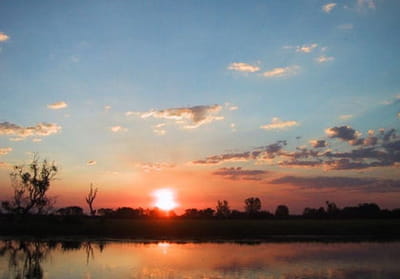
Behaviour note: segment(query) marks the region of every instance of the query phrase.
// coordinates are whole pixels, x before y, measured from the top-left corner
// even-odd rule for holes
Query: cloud
[[[110,105],[106,105],[105,107],[104,105],[104,111],[106,112],[110,111],[112,107]]]
[[[66,102],[62,101],[59,102],[58,102],[51,104],[47,105],[48,108],[51,109],[55,110],[62,109],[68,107],[68,104]]]
[[[9,168],[11,165],[5,162],[1,162],[0,160],[0,168]]]
[[[354,25],[350,23],[345,23],[347,24],[342,24],[337,26],[338,29],[345,30],[350,30],[354,28]]]
[[[347,120],[353,118],[353,115],[349,114],[344,114],[346,115],[341,115],[338,117],[342,120]]]
[[[307,45],[297,46],[296,48],[296,52],[309,53],[313,51],[314,49],[318,47],[318,44],[314,43],[313,44]]]
[[[114,133],[120,133],[127,132],[128,130],[128,129],[121,126],[114,126],[109,129]]]
[[[2,32],[0,32],[0,42],[4,42],[8,40],[9,40],[9,36],[6,34]]]
[[[42,122],[34,126],[27,127],[23,127],[9,122],[2,122],[0,125],[0,135],[4,135],[17,136],[13,139],[23,140],[27,137],[34,136],[48,136],[57,133],[61,131],[61,126],[54,124]]]
[[[183,125],[183,128],[188,129],[192,129],[197,128],[205,124],[210,123],[214,121],[224,119],[224,117],[218,115],[222,108],[222,106],[218,105],[198,105],[200,106],[187,107],[173,108],[161,110],[154,110],[147,112],[141,113],[127,112],[126,115],[138,115],[142,118],[147,118],[151,117],[159,119],[163,119],[174,120],[179,124]]]
[[[326,13],[330,13],[334,8],[337,4],[335,3],[329,3],[327,4],[326,4],[322,6],[322,10]]]
[[[0,148],[0,156],[3,155],[5,155],[11,152],[13,149],[9,147],[5,148]]]
[[[271,123],[260,126],[261,129],[269,130],[274,129],[284,129],[290,127],[299,125],[297,121],[282,121],[280,118],[276,117],[272,118],[272,119]]]
[[[226,104],[225,102],[225,107],[230,111],[234,111],[239,109],[239,108],[238,106],[228,102]]]
[[[359,10],[372,9],[376,9],[376,5],[375,0],[357,0],[357,7]]]
[[[310,189],[315,188],[319,189],[326,188],[349,188],[367,192],[383,192],[400,191],[400,180],[396,180],[373,178],[357,178],[353,177],[331,176],[302,177],[299,176],[285,176],[273,180],[268,183],[275,184],[291,184],[299,187],[305,189]]]
[[[263,75],[263,76],[267,78],[282,77],[290,76],[295,75],[297,74],[300,68],[300,66],[296,65],[291,65],[293,66],[281,67],[275,68],[269,71],[264,72]]]
[[[309,143],[310,143],[312,147],[316,148],[320,148],[327,147],[327,142],[324,140],[310,140]]]
[[[213,175],[218,175],[230,180],[254,180],[254,181],[263,179],[262,175],[264,175],[268,173],[267,171],[263,170],[245,170],[240,167],[232,167],[230,168],[221,168],[216,171],[213,172]]]
[[[136,166],[142,168],[142,170],[146,172],[157,171],[161,171],[168,168],[174,168],[175,166],[174,164],[162,162],[158,162],[160,163],[140,163],[136,164]]]
[[[329,62],[334,60],[334,58],[335,57],[322,55],[316,58],[315,59],[316,62],[320,63],[324,63]]]
[[[260,67],[253,65],[241,62],[236,62],[232,63],[226,68],[233,71],[245,72],[249,72],[251,73],[256,72],[260,70]]]
[[[89,160],[87,163],[87,165],[92,166],[97,164],[98,163],[94,160]]]
[[[356,140],[358,137],[360,133],[355,130],[349,126],[343,126],[339,127],[335,127],[326,129],[325,132],[328,136],[330,138],[338,138],[345,141],[349,141]]]

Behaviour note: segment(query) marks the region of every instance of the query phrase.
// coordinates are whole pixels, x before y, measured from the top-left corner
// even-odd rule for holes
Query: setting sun
[[[153,196],[155,197],[155,206],[163,210],[168,211],[174,209],[178,205],[176,201],[175,202],[175,197],[174,192],[170,189],[159,189],[153,192]]]

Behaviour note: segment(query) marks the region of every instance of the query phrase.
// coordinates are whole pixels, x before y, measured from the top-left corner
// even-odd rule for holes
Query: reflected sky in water
[[[400,278],[400,242],[382,243],[268,243],[253,245],[243,245],[231,243],[170,243],[166,242],[150,243],[115,242],[80,242],[74,241],[50,242],[0,241],[0,279],[13,278],[150,278],[172,279],[177,278],[216,278],[257,278],[280,279],[342,279],[346,278],[358,279]]]

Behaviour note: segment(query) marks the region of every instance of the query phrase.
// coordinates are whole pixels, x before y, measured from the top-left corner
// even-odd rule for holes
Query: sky
[[[232,208],[242,210],[246,197],[259,197],[265,210],[273,211],[278,204],[286,204],[292,212],[302,213],[303,208],[323,206],[328,199],[341,207],[366,202],[376,202],[383,208],[400,208],[400,137],[400,70],[399,1],[390,0],[306,1],[51,1],[0,1],[0,200],[8,199],[12,192],[9,174],[12,166],[30,163],[34,153],[57,164],[59,171],[48,194],[58,199],[56,206],[83,205],[91,183],[99,189],[94,207],[154,207],[154,190],[172,189],[180,212],[187,208],[215,207],[217,200],[227,200]]]

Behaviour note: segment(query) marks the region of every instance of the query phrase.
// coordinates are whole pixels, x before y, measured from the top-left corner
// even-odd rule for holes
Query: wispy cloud
[[[175,168],[175,164],[164,162],[157,162],[155,163],[137,163],[136,166],[141,168],[142,170],[146,172],[157,171],[161,171],[165,169]]]
[[[268,172],[264,170],[247,170],[243,169],[240,167],[233,167],[229,168],[221,168],[213,172],[213,175],[221,176],[227,179],[232,180],[250,180],[254,181],[261,180],[263,179],[263,175],[267,174]]]
[[[274,117],[270,123],[260,126],[261,129],[269,130],[274,129],[283,129],[299,125],[299,123],[298,122],[293,120],[289,121],[283,121],[279,118],[278,117]]]
[[[233,71],[245,72],[250,73],[256,72],[260,70],[260,68],[259,66],[246,63],[242,62],[233,62],[235,63],[232,63],[226,68]]]
[[[6,34],[2,32],[0,32],[0,42],[4,42],[8,40],[9,40],[10,37]]]
[[[128,130],[127,128],[120,126],[114,126],[109,129],[114,133],[118,133],[127,132]]]
[[[318,44],[314,43],[313,44],[298,46],[296,48],[296,52],[309,53],[313,51],[314,49],[318,47]]]
[[[326,13],[330,13],[335,7],[338,4],[334,3],[330,3],[323,5],[321,9]]]
[[[376,4],[375,0],[357,0],[357,7],[359,10],[372,9],[376,9]]]
[[[273,180],[268,183],[275,184],[291,184],[298,187],[306,189],[316,188],[318,189],[329,188],[338,188],[345,189],[345,188],[367,192],[385,192],[400,191],[400,181],[396,180],[373,178],[360,178],[354,177],[332,176],[314,176],[310,177],[300,176],[285,176]]]
[[[281,67],[275,68],[265,72],[263,74],[264,77],[268,78],[283,77],[295,75],[297,74],[300,68],[300,66],[296,65],[291,65],[293,66]]]
[[[173,108],[161,110],[152,110],[148,112],[141,113],[131,112],[126,113],[127,116],[132,115],[137,115],[144,119],[152,117],[154,118],[161,119],[174,120],[178,124],[182,125],[186,129],[192,129],[197,128],[201,126],[215,121],[224,119],[224,117],[217,114],[221,111],[222,107],[221,105],[201,105],[199,106],[187,107]]]
[[[55,134],[61,131],[61,126],[54,124],[42,122],[34,126],[26,127],[21,126],[11,123],[7,122],[3,122],[1,123],[0,124],[0,135],[6,135],[15,136],[19,139],[25,139],[26,137],[35,136],[48,136],[54,134]]]
[[[47,105],[48,108],[51,109],[55,110],[62,109],[68,107],[68,104],[66,102],[62,101],[59,102],[58,102],[51,104]]]
[[[343,114],[345,115],[341,115],[340,114],[339,119],[343,120],[347,120],[353,118],[353,115],[351,114]]]
[[[87,163],[88,166],[93,166],[97,164],[98,163],[94,160],[89,160]]]
[[[5,148],[0,148],[0,155],[5,155],[11,152],[13,149],[9,147]]]
[[[106,112],[110,111],[112,107],[109,105],[105,105],[104,108],[105,113]]]
[[[342,24],[337,26],[338,29],[346,30],[350,30],[354,28],[354,25],[350,23],[345,23],[347,24]]]
[[[324,63],[329,62],[334,60],[334,58],[335,57],[322,55],[316,58],[315,59],[316,62],[320,63]]]

